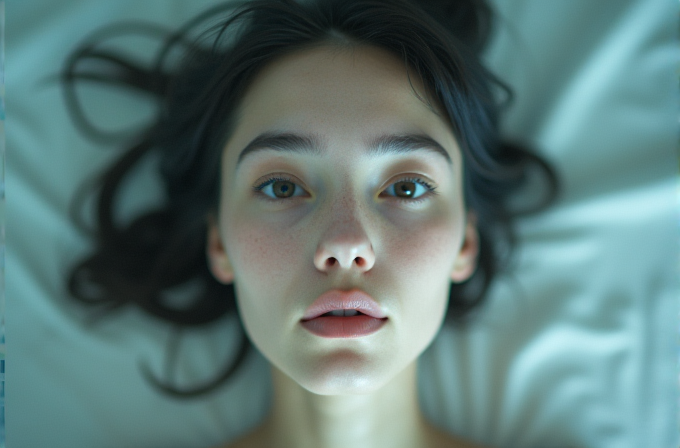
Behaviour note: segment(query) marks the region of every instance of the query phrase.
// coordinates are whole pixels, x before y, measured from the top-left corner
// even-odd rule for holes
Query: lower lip
[[[301,322],[303,327],[312,333],[318,336],[328,338],[351,338],[369,335],[379,330],[385,323],[387,318],[380,319],[364,315],[346,317],[338,316],[331,316],[319,317],[306,321]]]

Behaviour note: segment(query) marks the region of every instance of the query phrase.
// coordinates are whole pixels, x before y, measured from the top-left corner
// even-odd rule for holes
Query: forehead
[[[332,151],[334,145],[341,144],[346,148],[351,145],[365,147],[367,141],[372,141],[380,135],[415,134],[428,136],[443,146],[451,148],[457,146],[449,125],[436,102],[431,101],[433,109],[426,103],[428,94],[419,77],[394,55],[383,49],[367,46],[341,47],[325,45],[302,50],[282,57],[264,67],[251,82],[240,106],[236,129],[227,147],[227,154],[234,165],[241,150],[256,136],[270,132],[284,132],[319,135],[327,143],[326,148]]]

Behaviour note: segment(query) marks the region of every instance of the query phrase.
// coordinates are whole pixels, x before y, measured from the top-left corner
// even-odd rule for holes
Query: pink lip
[[[336,310],[355,310],[374,318],[382,319],[386,317],[382,311],[379,304],[368,294],[358,289],[353,289],[349,291],[343,291],[336,289],[326,292],[317,298],[306,311],[302,320],[305,321],[316,318],[326,313]]]
[[[336,290],[329,291],[321,295],[307,310],[301,322],[302,326],[315,335],[326,338],[349,338],[369,335],[379,330],[387,320],[378,303],[373,300],[369,295],[357,288],[347,292]],[[346,316],[321,316],[333,310],[356,310],[366,315]]]

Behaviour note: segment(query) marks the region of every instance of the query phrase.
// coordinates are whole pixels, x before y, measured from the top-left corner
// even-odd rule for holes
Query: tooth
[[[354,316],[359,314],[359,312],[355,310],[345,310],[344,315],[345,316]]]
[[[342,310],[335,310],[330,312],[330,315],[335,316],[342,316],[344,315],[344,311]]]

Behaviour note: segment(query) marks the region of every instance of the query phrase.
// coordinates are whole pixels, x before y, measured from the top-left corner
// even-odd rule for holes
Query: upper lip
[[[355,288],[349,291],[344,291],[337,289],[331,290],[326,292],[317,298],[309,307],[301,320],[310,320],[332,311],[337,310],[355,310],[375,318],[384,318],[386,317],[378,303],[369,295],[363,291]]]

